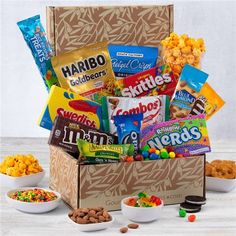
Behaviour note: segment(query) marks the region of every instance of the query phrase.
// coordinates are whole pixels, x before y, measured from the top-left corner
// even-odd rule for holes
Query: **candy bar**
[[[48,90],[50,90],[51,86],[54,85],[58,85],[58,82],[57,77],[52,67],[50,58],[51,58],[53,54],[52,49],[46,37],[46,34],[44,29],[41,23],[39,14],[35,16],[27,19],[26,19],[17,23],[17,24],[20,29],[27,44],[30,49],[41,75]]]
[[[206,114],[206,120],[207,120],[211,117],[223,106],[225,102],[222,99],[214,90],[208,83],[205,83],[199,93],[199,95],[195,101],[191,110],[190,115]]]
[[[180,76],[180,77],[173,100],[171,101],[170,110],[170,115],[171,119],[173,119],[184,118],[188,116],[191,111],[194,104],[204,83],[205,83],[208,77],[208,74],[196,68],[189,65],[185,65]]]
[[[204,115],[199,115],[197,116],[192,116],[192,117],[169,121],[149,126],[144,129],[141,134],[141,147],[143,147],[147,144],[152,148],[162,149],[163,148],[170,148],[176,153],[181,154],[184,156],[196,155],[205,153],[210,151],[210,144],[205,120]]]
[[[42,127],[51,130],[54,120],[57,115],[82,123],[93,128],[102,129],[102,123],[101,106],[97,103],[90,100],[75,93],[70,92],[62,88],[56,86],[52,86],[48,98],[47,102],[44,108],[38,123]]]
[[[140,97],[145,96],[164,95],[168,95],[171,99],[174,92],[177,84],[177,80],[173,74],[171,70],[169,65],[166,64],[159,67],[154,67],[150,69],[124,78],[120,80],[116,81],[117,88],[116,91],[116,95],[118,96],[120,95],[124,97]]]
[[[114,71],[117,80],[125,77],[131,75],[138,73],[142,71],[147,70],[155,66],[157,61],[158,55],[158,48],[153,47],[141,46],[137,46],[117,45],[109,45],[108,47],[112,62],[113,71]]]
[[[61,87],[68,89],[76,93],[89,98],[96,101],[100,101],[101,96],[112,95],[114,84],[115,79],[114,74],[112,70],[112,66],[110,56],[108,51],[106,42],[100,42],[83,47],[57,56],[52,58],[52,64],[57,76],[60,83]]]
[[[98,163],[100,159],[110,159],[108,160],[101,160],[100,164],[101,163],[117,162],[121,160],[127,156],[132,156],[134,152],[134,145],[132,144],[119,144],[103,145],[91,143],[81,139],[77,139],[77,143],[80,155],[79,159],[81,163],[85,164],[87,163],[91,164],[93,160],[94,162],[92,163]]]
[[[74,121],[61,116],[57,116],[54,122],[54,123],[49,139],[48,143],[51,145],[58,146],[63,148],[68,151],[75,153],[78,152],[77,141],[77,139],[82,139],[95,144],[102,144],[104,145],[109,144],[113,144],[118,142],[117,137],[113,135],[91,127],[85,125],[79,122]]]
[[[162,122],[168,120],[169,116],[169,97],[165,95],[158,96],[154,96],[137,98],[115,97],[102,97],[102,108],[103,112],[102,113],[103,116],[104,130],[116,135],[116,127],[114,124],[114,116],[119,115],[125,115],[132,114],[143,113],[143,119],[142,128],[155,123]]]

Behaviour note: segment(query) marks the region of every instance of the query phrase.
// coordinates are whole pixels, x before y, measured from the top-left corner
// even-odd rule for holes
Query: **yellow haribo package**
[[[191,115],[206,114],[206,120],[207,120],[219,110],[225,103],[222,99],[214,90],[208,83],[205,83],[202,88],[200,92],[198,97],[194,103],[194,104],[190,113]]]
[[[115,81],[115,77],[112,69],[112,65],[109,53],[107,46],[108,46],[108,42],[99,42],[67,53],[61,54],[52,58],[52,64],[58,78],[61,87],[65,89],[69,89],[74,92],[78,94],[89,98],[95,101],[100,102],[101,97],[104,96],[112,95],[114,85]]]
[[[190,37],[186,34],[180,35],[175,34],[177,33],[171,33],[170,36],[161,41],[161,44],[163,48],[162,52],[163,56],[164,62],[170,65],[172,69],[172,70],[176,76],[178,78],[185,64],[188,64],[199,69],[200,69],[200,64],[201,58],[203,54],[205,51],[205,46],[204,41],[202,38],[196,39]]]

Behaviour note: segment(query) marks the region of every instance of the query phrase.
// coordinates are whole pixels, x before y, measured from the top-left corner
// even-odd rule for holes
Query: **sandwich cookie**
[[[206,198],[201,196],[194,195],[190,195],[185,197],[185,202],[191,204],[199,205],[203,205],[206,204]]]
[[[180,209],[184,210],[188,213],[196,213],[201,211],[201,205],[190,204],[185,202],[184,202],[180,204]]]

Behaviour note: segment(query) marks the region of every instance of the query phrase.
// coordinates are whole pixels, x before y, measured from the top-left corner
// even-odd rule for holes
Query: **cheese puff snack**
[[[180,35],[175,34],[177,33],[171,33],[170,36],[161,41],[161,45],[163,46],[163,56],[164,62],[170,65],[174,73],[177,77],[178,78],[181,72],[183,67],[185,64],[189,64],[199,69],[200,69],[200,64],[201,58],[203,54],[205,51],[205,47],[204,40],[201,38],[197,39],[191,38],[186,34]]]
[[[42,171],[42,167],[39,165],[38,160],[32,155],[30,154],[26,155],[18,154],[14,156],[9,156],[5,157],[2,163],[0,163],[0,172],[3,174],[10,175],[8,176],[18,177],[33,174],[37,173]]]

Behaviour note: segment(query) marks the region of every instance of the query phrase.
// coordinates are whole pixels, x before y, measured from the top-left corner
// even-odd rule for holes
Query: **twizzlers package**
[[[117,131],[114,121],[114,116],[123,115],[143,113],[142,129],[148,125],[157,123],[165,121],[169,119],[169,97],[165,95],[158,96],[154,96],[137,98],[115,97],[102,97],[102,108],[103,126],[105,130],[115,135]]]
[[[111,144],[118,143],[117,136],[110,134],[83,124],[79,122],[74,121],[61,116],[57,116],[54,122],[54,123],[49,139],[48,143],[51,145],[62,147],[64,149],[68,151],[76,153],[78,152],[77,139],[81,139],[95,144],[99,144],[106,145]]]
[[[120,95],[124,97],[138,97],[145,96],[164,95],[168,95],[171,99],[173,95],[178,81],[175,77],[169,65],[166,64],[159,67],[154,67],[150,69],[124,78],[115,82],[118,88],[117,93],[118,97]]]
[[[146,144],[150,146],[148,147],[160,149],[165,148],[169,148],[173,149],[177,153],[181,154],[184,156],[188,156],[202,154],[211,151],[207,128],[206,125],[205,115],[201,114],[203,115],[193,116],[186,118],[174,120],[167,121],[162,123],[151,125],[147,127],[142,131],[141,136],[141,147],[144,147]]]

